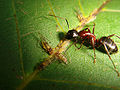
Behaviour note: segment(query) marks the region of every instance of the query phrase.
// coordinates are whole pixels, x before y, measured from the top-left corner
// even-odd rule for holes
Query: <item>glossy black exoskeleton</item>
[[[102,37],[96,41],[97,43],[96,42],[96,47],[99,48],[103,49],[104,48],[104,44],[110,54],[112,54],[118,52],[118,48],[114,41],[108,37]]]
[[[115,36],[119,38],[120,40],[120,37],[114,34],[108,36],[104,36],[99,39],[96,39],[96,35],[95,37],[94,33],[95,23],[94,25],[92,34],[89,28],[86,28],[78,32],[77,31],[73,29],[74,30],[69,30],[67,34],[66,33],[66,38],[69,39],[74,39],[76,44],[78,40],[77,39],[78,36],[82,42],[80,48],[76,47],[79,49],[81,48],[82,44],[86,41],[93,47],[94,53],[94,64],[96,60],[95,48],[97,48],[98,50],[98,48],[106,53],[107,53],[107,54],[113,65],[115,70],[118,74],[119,77],[120,75],[117,69],[116,68],[115,64],[114,63],[111,58],[110,54],[116,53],[118,50],[118,48],[114,41],[111,39],[110,38],[110,37]]]

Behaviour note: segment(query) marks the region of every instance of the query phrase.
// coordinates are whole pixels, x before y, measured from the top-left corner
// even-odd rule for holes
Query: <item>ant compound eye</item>
[[[66,33],[66,38],[69,39],[75,38],[78,37],[78,32],[75,30],[69,30],[67,34]]]

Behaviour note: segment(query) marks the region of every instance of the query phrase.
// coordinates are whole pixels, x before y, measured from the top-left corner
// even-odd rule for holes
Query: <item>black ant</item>
[[[69,23],[68,22],[66,18],[63,18],[58,16],[50,15],[51,16],[57,17],[65,20],[67,24],[69,32],[68,30],[67,34],[65,35],[65,39],[72,40],[73,38],[74,42],[73,44],[72,44],[67,48],[65,52],[74,44],[77,49],[80,49],[84,43],[85,42],[87,42],[88,45],[92,46],[92,47],[94,51],[94,64],[96,61],[95,47],[97,49],[102,49],[102,51],[105,51],[105,54],[106,52],[113,65],[115,70],[118,74],[119,77],[120,75],[117,69],[116,68],[116,67],[113,61],[110,56],[110,54],[116,53],[118,50],[118,48],[114,41],[111,39],[110,38],[110,37],[115,36],[119,38],[120,40],[120,37],[115,34],[110,35],[108,36],[104,36],[99,39],[96,39],[96,36],[94,34],[95,24],[95,22],[93,26],[93,30],[92,34],[89,28],[86,28],[78,32],[77,31],[76,29],[69,30]],[[79,48],[76,46],[76,42],[77,43],[79,39],[78,39],[79,37],[81,42],[82,40],[82,42]]]
[[[117,69],[116,68],[116,67],[110,56],[110,54],[115,53],[118,51],[117,45],[115,43],[111,38],[110,40],[110,37],[115,36],[119,38],[120,40],[120,37],[114,34],[108,36],[104,36],[99,39],[96,39],[96,36],[94,34],[95,24],[94,22],[93,30],[92,34],[89,28],[86,28],[78,32],[74,29],[73,30],[69,30],[66,35],[66,38],[69,39],[74,39],[75,41],[75,47],[78,40],[77,38],[79,37],[80,38],[82,42],[80,48],[76,47],[79,49],[80,49],[82,45],[83,45],[85,41],[91,46],[93,47],[94,53],[94,62],[95,64],[96,60],[95,48],[102,48],[103,49],[102,47],[104,47],[104,50],[105,50],[114,67],[115,70],[118,74],[119,77],[120,75]]]

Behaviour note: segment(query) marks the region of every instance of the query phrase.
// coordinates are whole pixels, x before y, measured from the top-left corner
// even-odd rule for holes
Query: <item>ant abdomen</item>
[[[116,53],[118,50],[117,46],[113,40],[108,37],[102,37],[99,39],[100,47],[102,47],[103,46],[105,50],[105,45],[107,49],[110,54]]]

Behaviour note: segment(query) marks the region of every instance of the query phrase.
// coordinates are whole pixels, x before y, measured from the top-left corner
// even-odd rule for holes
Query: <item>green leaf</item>
[[[1,5],[0,10],[1,10],[0,23],[1,24],[0,29],[1,30],[0,37],[1,35],[0,42],[0,56],[1,60],[0,62],[1,78],[0,82],[1,84],[0,89],[14,89],[21,84],[22,80],[23,72],[25,73],[25,77],[29,76],[34,70],[35,65],[48,57],[48,54],[43,50],[39,44],[42,39],[37,32],[41,32],[43,38],[44,36],[52,47],[56,47],[60,40],[59,36],[60,32],[55,31],[58,29],[62,32],[62,30],[58,27],[56,27],[57,24],[54,18],[48,15],[51,11],[49,6],[47,0],[34,0],[36,1],[28,0],[17,0],[13,1],[9,0],[5,1],[6,0],[1,1]],[[120,78],[114,70],[112,64],[107,55],[97,50],[96,51],[96,62],[94,65],[93,61],[94,57],[93,50],[88,48],[84,46],[79,50],[75,50],[76,47],[72,46],[67,52],[66,56],[70,62],[67,66],[57,61],[54,62],[45,69],[38,74],[31,83],[29,83],[26,89],[44,89],[42,90],[49,89],[77,89],[110,89],[114,88],[116,89],[120,88]],[[98,39],[103,36],[107,36],[112,34],[116,34],[120,36],[120,12],[101,12],[97,17],[95,21],[96,25],[95,28],[95,34]],[[71,29],[76,28],[79,23],[74,10],[79,10],[78,0],[51,0],[51,2],[55,15],[62,17],[67,18]],[[103,2],[105,0],[81,0],[81,3],[86,16],[88,16],[94,9],[99,7]],[[119,0],[114,0],[107,4],[105,8],[108,9],[120,10],[119,4],[120,2]],[[117,53],[110,56],[117,66],[118,71],[120,72],[120,52]],[[61,19],[58,19],[61,25],[66,33],[68,30],[67,25],[65,21]],[[111,37],[116,43],[119,49],[120,47],[120,40],[115,37]],[[24,71],[21,69],[22,63],[23,60],[23,65]],[[19,52],[20,48],[21,48],[22,52]],[[33,33],[28,35],[31,31]],[[20,40],[20,47],[18,46]],[[92,26],[90,28],[92,32]],[[27,35],[24,38],[23,35]],[[20,54],[22,59],[20,60]],[[18,37],[20,34],[20,39]],[[16,17],[14,16],[16,13]],[[89,24],[92,25],[94,23]]]

